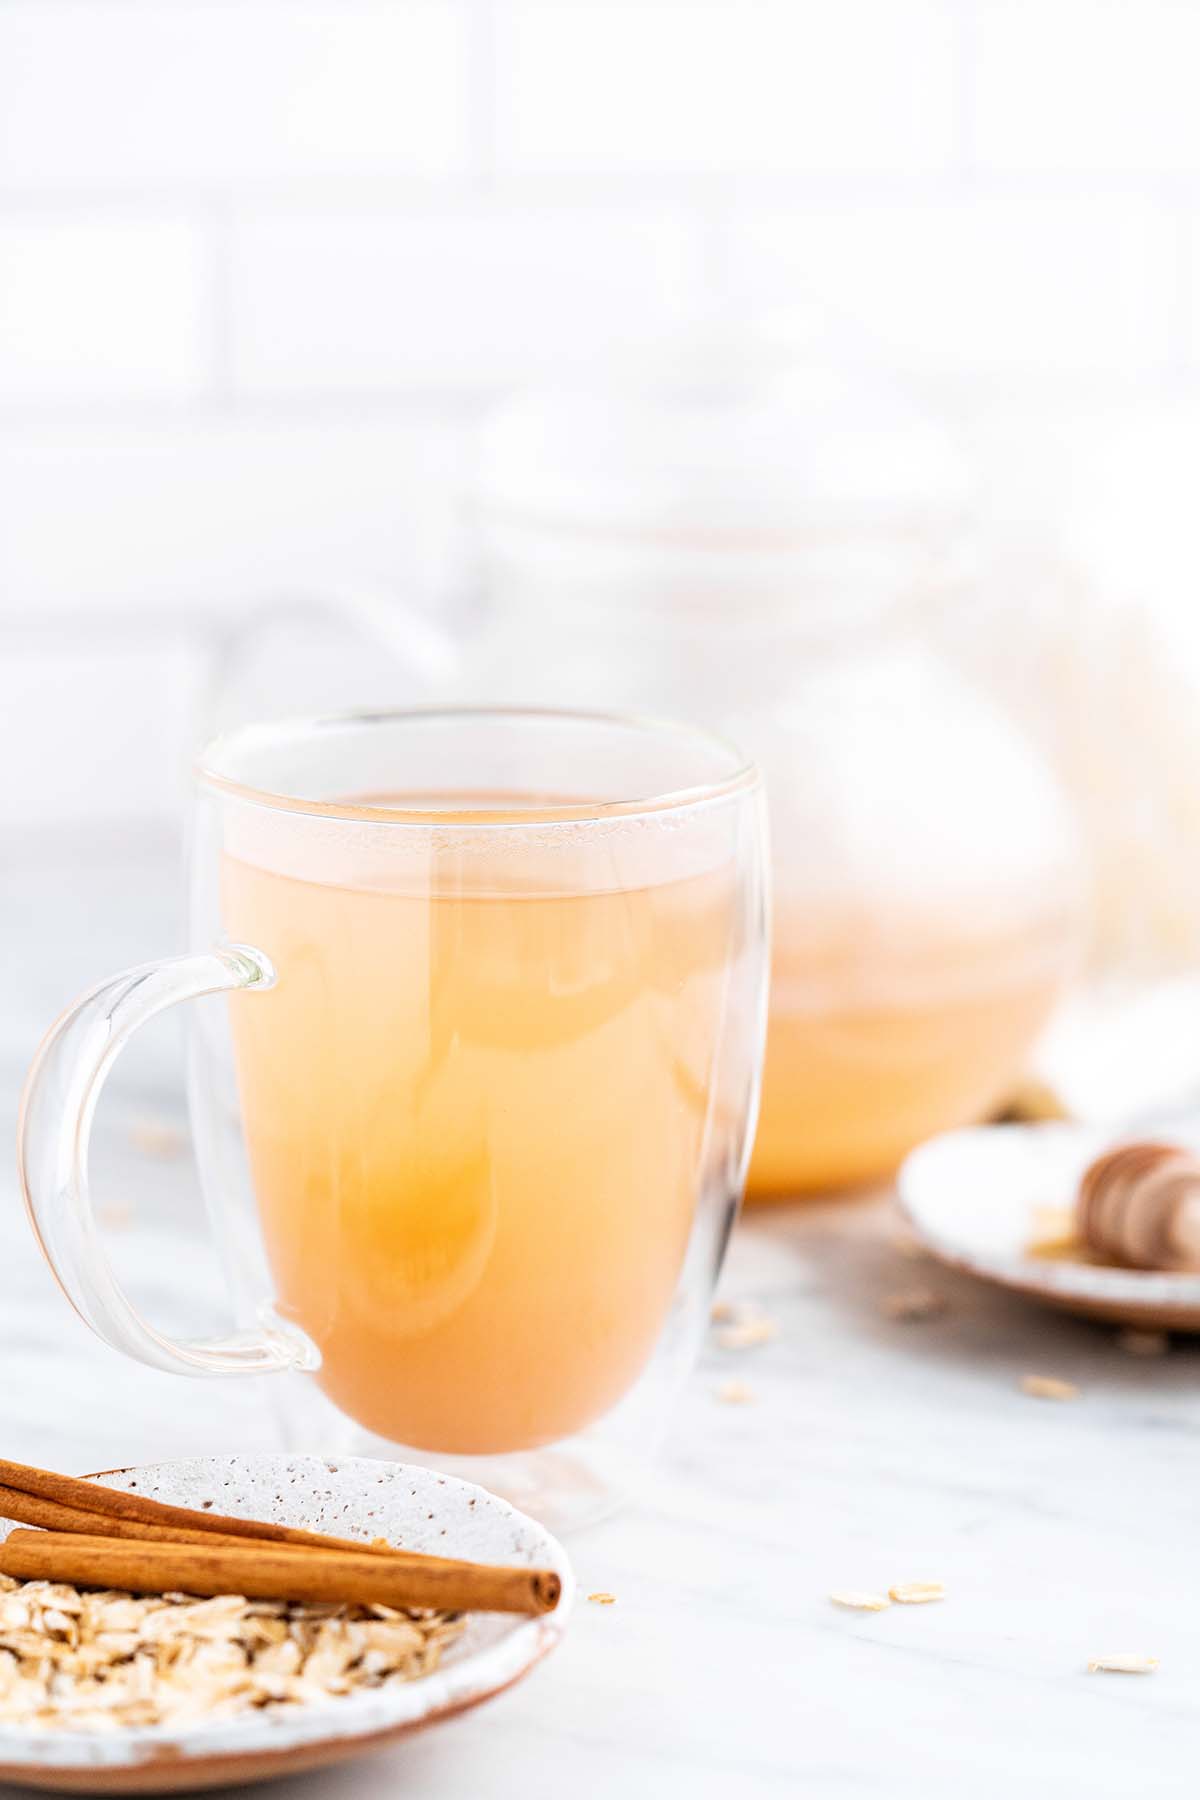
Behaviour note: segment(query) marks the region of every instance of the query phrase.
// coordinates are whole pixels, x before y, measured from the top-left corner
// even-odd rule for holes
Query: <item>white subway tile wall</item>
[[[1196,412],[1200,347],[1200,6],[1189,0],[503,0],[0,0],[0,823],[173,819],[212,645],[232,615],[259,599],[361,584],[405,593],[432,584],[480,408],[515,382],[576,369],[606,347],[677,330],[708,308],[770,309],[812,293],[857,322],[898,367],[924,377],[960,418],[1029,446],[1122,431],[1126,411]]]
[[[467,90],[463,75],[469,53],[469,14],[453,0],[7,0],[0,8],[0,167],[5,185],[43,193],[61,188],[155,190],[235,184],[298,183],[322,177],[443,176],[464,172],[467,165]]]
[[[502,169],[524,172],[599,170],[641,175],[647,171],[743,173],[778,170],[814,173],[857,171],[922,174],[945,172],[955,152],[955,0],[841,0],[835,5],[759,0],[747,5],[720,0],[513,0],[502,9],[498,34],[498,152]]]
[[[101,401],[200,402],[211,390],[214,373],[214,325],[211,300],[211,250],[203,230],[189,220],[96,215],[67,217],[0,216],[0,406],[80,406]]]
[[[426,389],[480,390],[583,362],[640,331],[666,333],[681,320],[698,289],[700,272],[696,229],[684,216],[661,210],[634,211],[603,206],[477,204],[426,212],[366,211],[239,215],[233,227],[231,258],[232,373],[235,390],[249,398],[347,395],[374,399]]]
[[[1197,126],[1197,72],[1200,67],[1200,10],[1192,0],[979,0],[976,24],[973,151],[981,168],[1038,173],[1051,171],[1180,174],[1200,174],[1200,131]]]
[[[442,416],[411,411],[380,417],[271,418],[212,410],[129,423],[24,421],[0,432],[0,645],[6,630],[25,639],[55,631],[63,621],[139,624],[153,636],[177,636],[210,617],[220,622],[255,600],[317,594],[352,575],[371,585],[430,578],[447,532],[449,504],[461,478],[462,433]]]
[[[25,829],[46,844],[63,825],[138,824],[149,818],[162,821],[181,811],[186,791],[188,732],[201,704],[201,663],[187,641],[147,645],[123,634],[91,634],[85,630],[42,643],[14,641],[6,645],[3,674],[5,756],[0,761],[0,816],[6,829],[6,864],[13,847],[7,834]]]
[[[899,367],[978,379],[1018,377],[1059,386],[1063,377],[1091,377],[1099,382],[1165,376],[1175,361],[1176,294],[1182,258],[1180,219],[1168,200],[1091,190],[1073,195],[1070,202],[1006,184],[981,196],[744,209],[732,227],[734,269],[747,302],[782,304],[800,288],[822,296],[869,333]]]

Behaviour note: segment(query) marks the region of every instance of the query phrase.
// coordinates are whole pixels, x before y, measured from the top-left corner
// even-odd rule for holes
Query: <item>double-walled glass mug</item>
[[[153,1367],[196,1375],[278,1371],[283,1435],[293,1448],[395,1454],[468,1473],[563,1526],[605,1510],[651,1451],[703,1333],[717,1271],[741,1192],[757,1110],[767,970],[764,815],[758,775],[730,745],[696,730],[611,716],[462,709],[358,716],[245,728],[217,741],[200,760],[193,862],[193,953],[128,970],[87,993],[49,1032],[27,1081],[18,1145],[27,1204],[43,1249],[70,1301],[106,1342]],[[88,1138],[99,1090],[116,1055],[141,1023],[180,1000],[191,1000],[190,1105],[202,1180],[237,1311],[236,1330],[218,1340],[174,1342],[138,1315],[117,1282],[98,1237],[88,1186]]]

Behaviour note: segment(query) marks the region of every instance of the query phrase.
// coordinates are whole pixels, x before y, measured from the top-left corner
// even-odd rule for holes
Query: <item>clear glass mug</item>
[[[468,526],[434,606],[350,591],[259,612],[240,622],[212,673],[211,710],[234,721],[273,703],[281,712],[375,691],[514,704],[617,705],[711,724],[743,745],[760,766],[769,795],[774,871],[774,961],[762,1107],[747,1184],[752,1199],[819,1193],[887,1179],[919,1141],[1002,1108],[1087,949],[1089,915],[1080,832],[1049,766],[1009,713],[1000,676],[1031,605],[1010,593],[987,629],[984,546],[968,468],[946,427],[830,318],[809,318],[676,338],[644,362],[598,367],[585,384],[513,395],[484,424],[463,520]],[[1064,637],[1055,668],[1076,656]]]
[[[46,1256],[72,1305],[108,1344],[159,1369],[202,1375],[275,1371],[285,1438],[292,1448],[399,1455],[468,1473],[563,1527],[608,1509],[652,1450],[699,1343],[745,1174],[758,1100],[766,1006],[767,932],[764,811],[758,774],[733,748],[701,731],[610,716],[526,711],[432,710],[247,727],[215,742],[198,764],[191,954],[129,969],[84,995],[49,1032],[26,1081],[18,1150],[28,1211]],[[235,1303],[236,1329],[218,1340],[174,1342],[137,1314],[104,1255],[88,1189],[88,1139],[100,1086],[136,1027],[180,1000],[192,1000],[188,1093],[202,1181]]]

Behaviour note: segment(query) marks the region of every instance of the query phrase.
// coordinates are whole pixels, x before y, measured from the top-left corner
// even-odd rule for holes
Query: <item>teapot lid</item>
[[[744,534],[789,536],[819,530],[874,529],[903,534],[953,526],[964,517],[967,489],[964,466],[948,433],[847,333],[822,316],[734,331],[705,329],[651,352],[612,360],[583,382],[522,392],[496,409],[483,427],[474,496],[484,513],[558,528],[655,536],[685,532],[714,542]]]

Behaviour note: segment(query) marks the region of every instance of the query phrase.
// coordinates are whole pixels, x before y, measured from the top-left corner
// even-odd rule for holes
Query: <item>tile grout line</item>
[[[964,190],[971,191],[979,174],[975,149],[974,121],[977,101],[978,33],[977,0],[952,0],[953,10],[950,16],[950,26],[953,42],[953,95],[952,152],[953,172]]]
[[[220,412],[232,409],[236,392],[235,317],[233,286],[233,243],[234,225],[232,196],[224,192],[214,199],[210,212],[209,279],[211,382],[211,396]]]
[[[496,0],[469,0],[466,84],[467,89],[468,155],[475,188],[493,198],[498,182],[499,118],[499,25]]]
[[[1192,374],[1196,346],[1194,321],[1198,299],[1197,290],[1197,215],[1194,207],[1176,201],[1172,210],[1176,239],[1177,269],[1175,287],[1167,324],[1168,349],[1171,367],[1180,378]]]

